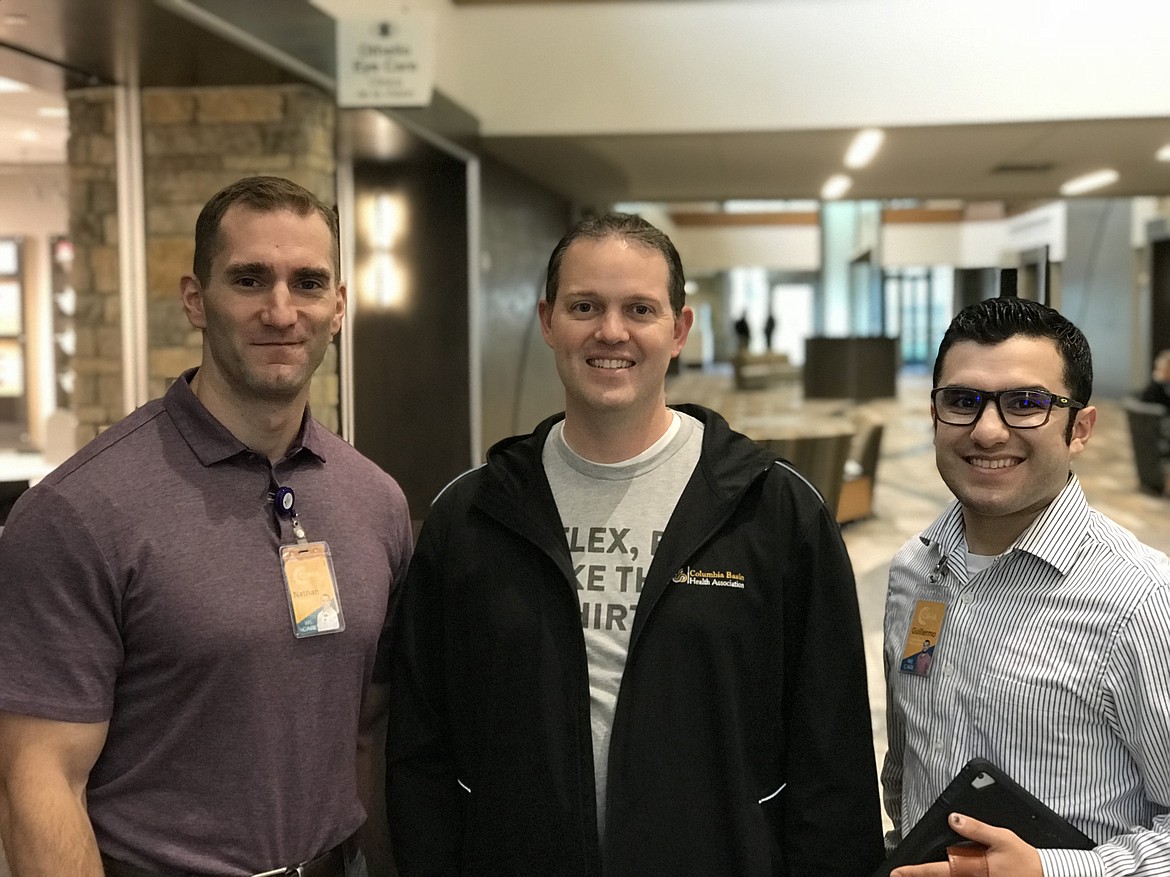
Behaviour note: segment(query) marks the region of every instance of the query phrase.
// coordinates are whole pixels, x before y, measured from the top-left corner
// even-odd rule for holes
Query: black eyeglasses
[[[1047,423],[1053,407],[1078,409],[1085,408],[1084,404],[1059,395],[1032,389],[1011,389],[994,392],[964,387],[944,387],[933,390],[931,395],[936,417],[940,422],[951,425],[966,426],[976,423],[981,416],[988,401],[994,400],[1000,417],[1006,426],[1016,429],[1039,428]]]

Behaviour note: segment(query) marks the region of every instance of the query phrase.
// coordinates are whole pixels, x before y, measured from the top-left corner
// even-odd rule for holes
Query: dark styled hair
[[[969,342],[985,345],[996,345],[1017,336],[1052,339],[1063,361],[1063,379],[1073,400],[1087,405],[1092,394],[1093,374],[1092,357],[1088,342],[1081,330],[1056,310],[1033,301],[1012,296],[1004,296],[985,300],[962,309],[951,322],[940,345],[933,372],[933,386],[938,387],[947,351],[956,343]],[[1070,409],[1066,441],[1071,439],[1072,426],[1076,417],[1076,409]]]
[[[558,291],[561,268],[565,253],[571,244],[580,239],[602,240],[608,238],[615,238],[646,247],[659,252],[665,259],[668,270],[668,291],[671,308],[677,317],[685,305],[685,281],[681,260],[675,247],[667,235],[639,216],[625,213],[609,213],[599,217],[592,217],[581,221],[568,231],[555,247],[550,257],[546,274],[545,300],[551,305],[555,302]]]
[[[223,217],[231,207],[238,204],[256,212],[267,213],[286,210],[302,217],[315,213],[325,221],[332,239],[332,258],[335,275],[340,276],[339,226],[337,213],[306,189],[284,178],[267,176],[257,176],[241,179],[220,190],[203,207],[196,222],[193,273],[201,285],[206,286],[210,279],[211,265],[220,248],[219,231]]]
[[[938,387],[946,354],[955,343],[967,341],[985,345],[996,345],[1019,335],[1051,339],[1056,345],[1064,364],[1063,378],[1071,398],[1086,405],[1091,397],[1093,378],[1092,356],[1088,342],[1081,330],[1056,310],[1030,300],[1006,296],[986,300],[964,308],[952,320],[942,340],[934,366],[933,384]]]

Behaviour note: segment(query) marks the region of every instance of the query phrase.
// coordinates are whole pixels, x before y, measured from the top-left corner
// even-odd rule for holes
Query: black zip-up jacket
[[[541,462],[541,450],[555,418],[491,448],[486,465],[453,482],[437,499],[421,533],[409,572],[398,591],[386,662],[391,689],[387,792],[394,853],[401,875],[565,875],[635,877],[650,875],[864,877],[878,867],[883,848],[860,619],[852,571],[835,522],[810,484],[705,408],[678,406],[705,424],[701,458],[659,542],[639,599],[613,724],[609,760],[605,844],[598,841],[587,663],[576,579],[568,545]],[[712,587],[689,583],[688,574],[742,575],[743,587]]]

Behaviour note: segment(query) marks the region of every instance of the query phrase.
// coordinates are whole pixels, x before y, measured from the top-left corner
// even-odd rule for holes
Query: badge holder
[[[946,603],[939,601],[917,600],[899,666],[900,671],[905,674],[926,677],[930,675],[934,656],[946,611]]]
[[[295,508],[292,488],[282,487],[275,492],[274,503],[278,514],[290,519],[297,543],[280,547],[281,568],[295,637],[302,638],[342,632],[346,627],[341,605],[329,545],[325,541],[309,542]]]

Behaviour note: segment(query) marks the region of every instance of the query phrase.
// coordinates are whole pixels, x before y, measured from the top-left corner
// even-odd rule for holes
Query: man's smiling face
[[[581,238],[572,243],[564,254],[555,302],[541,301],[539,308],[543,335],[554,354],[560,378],[565,387],[567,416],[585,418],[625,412],[639,418],[665,404],[665,376],[670,360],[682,350],[693,318],[689,307],[676,315],[670,307],[667,260],[654,249],[613,236],[600,239]]]
[[[1033,429],[1012,429],[1005,425],[994,402],[989,400],[976,423],[962,427],[935,421],[936,463],[941,476],[962,505],[969,540],[983,529],[1020,533],[1056,496],[1066,484],[1071,460],[1081,453],[1091,433],[1096,410],[1053,408],[1048,423]],[[946,352],[938,387],[968,387],[990,392],[1018,388],[1036,389],[1059,395],[1069,394],[1064,381],[1064,363],[1055,342],[1046,338],[1017,335],[999,344],[986,345],[968,341],[956,343]],[[1075,418],[1070,438],[1066,439],[1069,417]]]
[[[310,380],[333,336],[340,328],[345,309],[346,292],[335,277],[332,239],[326,222],[315,214],[299,215],[287,210],[259,212],[237,204],[227,210],[220,224],[218,247],[206,285],[191,276],[183,280],[183,303],[192,325],[204,331],[204,354],[199,380],[216,385],[221,394],[242,401],[287,401],[305,395]]]

